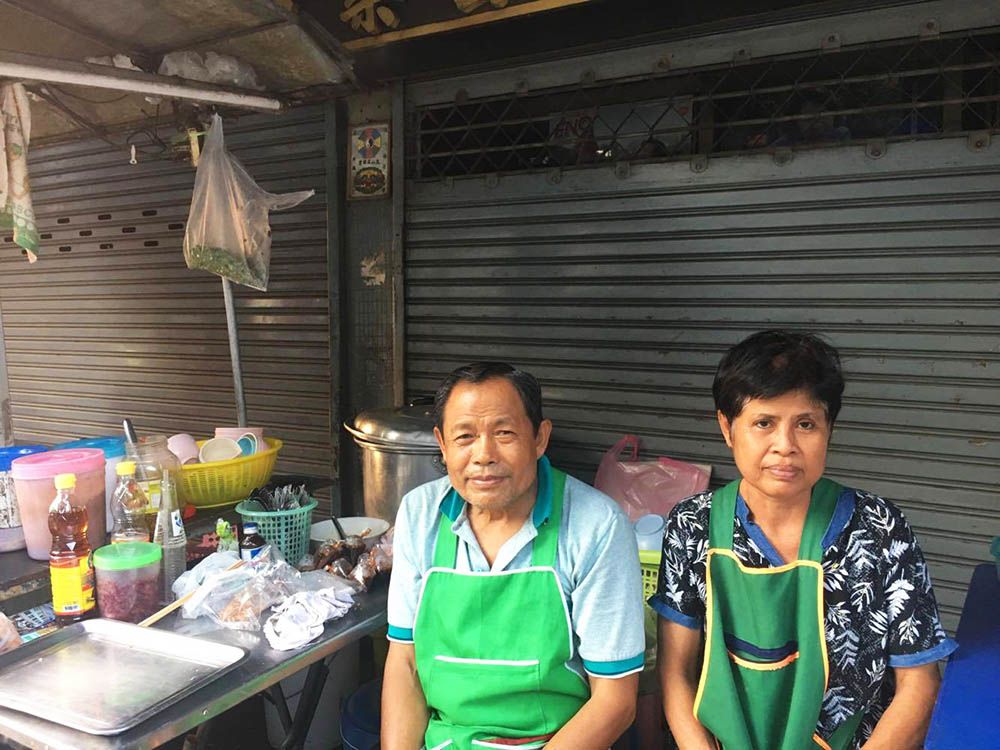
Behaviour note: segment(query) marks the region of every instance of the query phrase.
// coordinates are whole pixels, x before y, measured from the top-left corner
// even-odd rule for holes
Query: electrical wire
[[[105,100],[99,100],[93,99],[74,93],[54,84],[49,83],[48,86],[69,97],[90,103],[97,104],[108,104],[118,102],[132,95],[131,93],[126,93],[114,98]]]

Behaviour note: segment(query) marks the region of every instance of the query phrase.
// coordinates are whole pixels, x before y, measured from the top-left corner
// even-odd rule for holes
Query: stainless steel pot
[[[383,408],[363,412],[354,420],[354,425],[344,424],[345,429],[353,436],[363,453],[363,481],[365,514],[394,522],[397,510],[403,495],[415,487],[443,476],[446,471],[441,461],[440,450],[433,434],[434,420],[431,405],[416,404],[398,408]]]

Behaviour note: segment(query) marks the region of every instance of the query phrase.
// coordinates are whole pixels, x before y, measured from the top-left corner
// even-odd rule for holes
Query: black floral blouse
[[[823,540],[825,628],[831,671],[816,732],[824,739],[858,710],[866,710],[852,748],[859,748],[868,738],[895,693],[892,667],[916,666],[948,657],[958,646],[943,631],[926,564],[910,526],[896,507],[880,497],[858,490],[844,489]],[[667,518],[657,592],[648,602],[661,616],[691,628],[703,629],[706,589],[705,579],[711,492],[680,502]],[[747,567],[765,568],[784,564],[757,524],[752,523],[744,500],[738,497],[732,551]]]

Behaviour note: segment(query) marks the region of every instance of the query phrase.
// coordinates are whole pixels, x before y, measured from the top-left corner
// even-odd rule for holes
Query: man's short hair
[[[543,419],[541,389],[536,379],[529,373],[502,362],[475,362],[456,368],[443,380],[436,392],[434,399],[434,417],[438,429],[443,430],[443,417],[445,406],[455,386],[462,382],[477,384],[496,378],[501,378],[510,382],[518,392],[526,413],[536,434]]]
[[[814,333],[782,330],[768,330],[753,334],[728,350],[718,366],[712,389],[716,407],[730,422],[740,414],[747,401],[754,399],[771,399],[798,390],[804,391],[815,401],[824,406],[831,427],[840,412],[844,383],[839,354],[835,348]]]

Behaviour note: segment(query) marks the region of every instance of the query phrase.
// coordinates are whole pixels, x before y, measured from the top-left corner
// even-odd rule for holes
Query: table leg
[[[300,695],[294,719],[291,723],[291,728],[281,745],[281,750],[295,750],[303,745],[313,719],[329,673],[329,669],[324,661],[320,660],[310,666]]]

